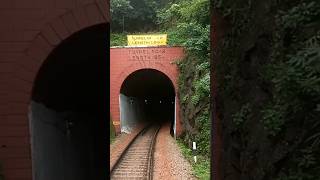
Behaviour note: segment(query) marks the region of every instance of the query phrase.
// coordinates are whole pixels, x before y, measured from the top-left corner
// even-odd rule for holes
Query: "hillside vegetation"
[[[151,0],[111,0],[111,14],[112,18],[111,29],[111,46],[122,46],[126,45],[126,34],[164,33],[168,34],[168,46],[183,46],[186,50],[186,55],[184,59],[177,59],[176,62],[180,72],[179,79],[179,93],[181,118],[185,131],[182,137],[183,142],[190,148],[192,141],[196,141],[198,145],[198,153],[206,159],[207,174],[210,155],[210,119],[209,115],[210,85],[209,40],[209,24],[210,20],[209,15],[209,10],[210,4],[209,0],[163,0],[159,1]]]
[[[216,83],[218,95],[214,100],[217,105],[217,111],[221,121],[223,147],[221,167],[220,171],[224,180],[248,179],[261,180],[273,179],[278,180],[317,180],[320,176],[320,2],[313,0],[285,0],[281,1],[269,0],[242,0],[238,1],[228,0],[215,0],[212,4],[214,13],[220,24],[214,27],[218,32],[222,32],[223,36],[217,44],[217,48],[212,60],[217,79]]]

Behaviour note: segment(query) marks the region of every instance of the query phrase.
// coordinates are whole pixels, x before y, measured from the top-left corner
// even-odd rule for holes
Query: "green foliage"
[[[199,152],[207,158],[209,157],[210,129],[209,107],[210,87],[210,82],[209,43],[209,0],[182,0],[178,1],[168,0],[157,1],[151,0],[111,0],[112,19],[111,26],[112,30],[111,39],[111,46],[122,46],[126,45],[126,32],[133,34],[137,34],[145,32],[156,31],[168,34],[168,46],[183,46],[186,50],[186,55],[184,59],[180,60],[176,63],[180,71],[179,82],[179,92],[183,121],[190,124],[191,127],[195,129],[192,133],[191,129],[187,129],[188,137],[193,138],[192,140],[196,140],[199,145]],[[194,114],[190,119],[185,112],[191,112]],[[122,32],[122,25],[124,19],[124,26],[125,32]]]
[[[284,118],[282,114],[284,111],[282,110],[282,106],[277,105],[275,106],[270,106],[266,108],[266,109],[262,111],[263,115],[262,121],[263,121],[265,129],[267,130],[270,135],[274,136],[278,134],[281,130],[284,124]]]
[[[244,105],[243,105],[239,111],[240,112],[235,113],[233,116],[233,121],[236,127],[241,127],[245,121],[249,118],[251,111],[252,111],[249,104],[248,103]]]
[[[172,5],[168,8],[165,8],[157,12],[157,21],[155,21],[159,24],[161,24],[162,28],[166,29],[171,27],[175,24],[177,23],[178,17],[180,13],[179,11],[180,7],[180,5],[176,4],[170,4]]]
[[[313,1],[312,1],[293,6],[293,7],[287,11],[280,11],[277,20],[278,26],[285,27],[285,29],[279,29],[276,35],[272,61],[275,62],[268,66],[268,73],[270,74],[265,76],[274,84],[274,99],[276,99],[269,109],[265,111],[264,120],[272,130],[280,131],[280,127],[287,122],[297,122],[312,121],[313,117],[317,116],[317,105],[320,100],[320,66],[319,59],[320,61],[319,31],[313,32],[310,34],[302,33],[298,33],[297,29],[304,27],[307,29],[318,23],[316,18],[320,17],[320,4]],[[291,32],[296,32],[295,35]]]
[[[145,32],[157,29],[156,24],[156,12],[160,7],[162,3],[158,1],[150,0],[111,0],[111,32]]]
[[[182,113],[183,122],[192,124],[192,126],[197,132],[187,131],[187,135],[185,141],[196,141],[198,145],[199,154],[206,158],[210,158],[209,154],[210,150],[210,120],[209,114],[210,80],[209,65],[208,61],[204,60],[202,62],[198,60],[198,57],[192,54],[188,54],[186,58],[179,62],[178,65],[180,71],[179,82],[179,93],[181,101],[181,110],[185,113]],[[192,117],[188,116],[187,112],[194,112],[197,111]]]
[[[292,7],[289,11],[281,11],[279,12],[281,24],[282,24],[284,28],[296,28],[304,24],[316,21],[319,19],[320,9],[319,3],[315,1],[306,1],[296,6]]]
[[[211,145],[210,138],[210,133],[211,125],[210,120],[211,120],[208,109],[205,109],[196,119],[196,126],[197,126],[199,131],[196,135],[195,137],[195,141],[197,142],[198,149],[197,149],[199,153],[200,154],[208,159],[210,159],[210,143]]]
[[[303,149],[298,151],[298,153],[296,153],[296,157],[292,160],[292,164],[295,166],[295,170],[291,169],[287,170],[282,170],[277,180],[314,180],[319,179],[319,172],[320,168],[318,164],[318,162],[319,154],[315,153],[315,149],[309,146],[309,147]],[[318,149],[319,151],[319,146]]]
[[[274,85],[274,99],[278,99],[272,104],[278,112],[278,124],[294,124],[309,134],[303,139],[300,148],[295,150],[295,154],[290,161],[290,168],[283,168],[278,178],[282,180],[300,180],[319,179],[320,165],[318,160],[320,152],[319,145],[320,140],[319,136],[320,132],[318,123],[320,115],[318,108],[320,100],[320,32],[317,27],[320,25],[319,19],[320,15],[320,4],[315,1],[305,1],[292,7],[286,11],[281,11],[277,17],[277,25],[286,28],[277,30],[274,49],[273,60],[274,64],[268,67],[268,71],[273,74],[268,76]]]
[[[307,147],[309,148],[303,149],[300,151],[302,156],[300,157],[298,157],[298,163],[297,161],[298,167],[305,168],[309,168],[315,165],[316,165],[317,161],[317,160],[313,152],[313,149],[311,147]]]
[[[203,27],[199,24],[195,23],[188,23],[182,22],[184,23],[178,23],[176,27],[167,30],[168,36],[168,44],[173,46],[178,45],[186,47],[189,51],[198,56],[200,56],[199,60],[202,61],[202,59],[207,58],[208,58],[209,48],[209,25]]]
[[[193,129],[186,129],[185,141],[196,141],[199,149],[199,153],[206,158],[209,158],[210,136],[210,121],[208,109],[209,109],[210,85],[210,80],[209,45],[209,0],[182,0],[169,3],[167,6],[162,9],[157,11],[157,22],[163,32],[168,33],[168,44],[172,46],[183,46],[186,50],[186,54],[185,58],[177,62],[180,73],[178,82],[182,116],[182,121]],[[193,116],[187,115],[192,112]]]
[[[112,120],[110,117],[110,144],[114,141],[115,137],[115,128],[112,122]]]
[[[126,46],[127,44],[127,38],[126,34],[118,33],[120,34],[115,33],[111,33],[110,36],[110,44],[111,48],[113,46]]]
[[[156,20],[156,12],[159,7],[159,1],[151,0],[130,0],[135,10],[133,14],[132,13],[132,18],[136,20],[141,21],[152,23]]]
[[[293,1],[289,0],[279,1],[243,1],[217,0],[212,4],[217,14],[221,14],[226,26],[219,30],[225,33],[223,39],[219,45],[219,61],[216,66],[220,110],[224,129],[223,137],[227,145],[223,147],[225,151],[224,158],[240,166],[233,169],[241,173],[235,173],[229,177],[247,177],[243,179],[310,180],[319,179],[320,165],[318,160],[320,156],[320,125],[319,121],[320,113],[320,20],[320,1],[310,0]],[[253,164],[257,164],[248,172],[244,172]],[[260,154],[272,152],[267,157]],[[250,157],[254,157],[258,160],[251,161]],[[225,165],[225,169],[233,167]]]
[[[296,53],[292,55],[291,54],[286,57],[288,57],[286,61],[275,65],[273,70],[277,72],[273,77],[272,80],[275,85],[276,89],[278,93],[285,92],[292,92],[286,95],[282,98],[289,98],[294,94],[298,95],[298,94],[302,95],[313,96],[319,95],[320,91],[320,67],[319,63],[320,55],[320,46],[316,47],[305,47]]]
[[[170,28],[176,25],[177,23],[182,22],[197,23],[201,25],[205,25],[209,24],[209,7],[210,2],[207,0],[193,0],[189,1],[187,0],[183,0],[185,1],[180,1],[176,3],[170,3],[167,7],[162,9],[158,11],[157,16],[157,23],[161,25],[162,27],[166,28]]]
[[[195,174],[199,179],[204,180],[209,180],[210,178],[210,161],[207,159],[205,159],[200,156],[198,156],[197,159],[197,163],[194,167],[193,169],[194,169]]]
[[[206,74],[201,77],[194,80],[194,84],[193,84],[195,89],[195,93],[194,94],[191,98],[192,103],[195,105],[199,103],[199,101],[205,98],[209,98],[210,96],[210,74],[208,71]]]
[[[179,139],[176,141],[181,150],[182,154],[189,159],[192,159],[193,157],[192,153],[192,149],[187,147],[184,143],[183,140]]]
[[[191,148],[189,148],[184,144],[182,140],[178,140],[177,143],[184,157],[191,163],[194,175],[200,179],[203,180],[209,180],[210,178],[210,163],[209,159],[205,158],[200,155],[197,155],[197,163],[194,163],[193,156]]]
[[[209,23],[209,0],[193,0],[189,1],[185,0],[186,1],[179,1],[179,3],[173,3],[169,4],[166,8],[164,8],[157,13],[157,22],[168,34],[168,45],[181,45],[187,48],[193,54],[199,55],[204,57],[208,56],[209,50],[209,32],[210,28]]]
[[[121,22],[121,19],[117,19],[118,17],[122,18],[122,16],[130,17],[129,16],[131,12],[132,12],[133,8],[131,5],[129,0],[111,0],[110,5],[111,3],[111,8],[110,10],[113,22]]]
[[[209,13],[210,1],[206,0],[193,0],[191,1],[185,1],[184,7],[180,9],[181,16],[181,20],[182,19],[186,21],[196,22],[203,25],[211,23],[209,21]]]
[[[305,118],[315,115],[317,111],[317,105],[319,101],[320,87],[320,66],[319,62],[320,58],[320,50],[319,46],[309,47],[305,45],[302,49],[297,51],[296,53],[287,55],[284,61],[277,63],[270,67],[269,72],[272,72],[271,79],[274,85],[274,98],[278,100],[273,104],[263,113],[265,114],[263,119],[271,134],[275,135],[279,131],[281,126],[285,123],[285,119],[291,120],[296,119],[300,121]]]
[[[129,0],[111,0],[110,3],[110,8],[112,23],[112,27],[116,26],[117,25],[122,27],[123,29],[124,27],[124,19],[127,18],[125,19],[129,18],[133,11],[133,7],[131,5]]]

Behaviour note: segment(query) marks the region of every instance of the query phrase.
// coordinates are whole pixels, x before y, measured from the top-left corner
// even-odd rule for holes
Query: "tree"
[[[162,1],[148,0],[111,0],[111,13],[112,17],[111,24],[111,28],[112,32],[119,32],[124,31],[124,20],[126,20],[125,29],[128,32],[136,32],[134,31],[143,32],[157,30],[156,19],[156,15],[157,11],[161,6]]]
[[[111,11],[112,24],[113,22],[112,27],[116,27],[121,24],[122,24],[122,32],[124,32],[125,17],[126,18],[130,17],[130,15],[133,11],[132,12],[133,8],[130,4],[130,1],[126,0],[111,0],[111,7],[110,11]]]

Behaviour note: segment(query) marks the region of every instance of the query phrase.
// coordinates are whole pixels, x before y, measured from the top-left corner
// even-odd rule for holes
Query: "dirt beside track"
[[[190,164],[183,156],[177,144],[174,139],[170,134],[170,125],[166,123],[160,130],[156,142],[154,156],[154,171],[153,178],[157,180],[180,180],[193,179],[197,179],[192,173],[192,168]]]

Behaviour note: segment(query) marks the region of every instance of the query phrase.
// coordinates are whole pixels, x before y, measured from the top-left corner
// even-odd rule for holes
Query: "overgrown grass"
[[[111,118],[110,121],[110,144],[112,144],[115,138],[115,129],[113,125]]]
[[[190,162],[192,166],[193,174],[198,178],[202,180],[209,180],[210,178],[210,159],[208,159],[202,156],[198,155],[197,156],[197,163],[194,162],[193,157],[192,150],[185,145],[182,141],[178,139],[177,142],[178,146],[179,146],[184,157]]]

